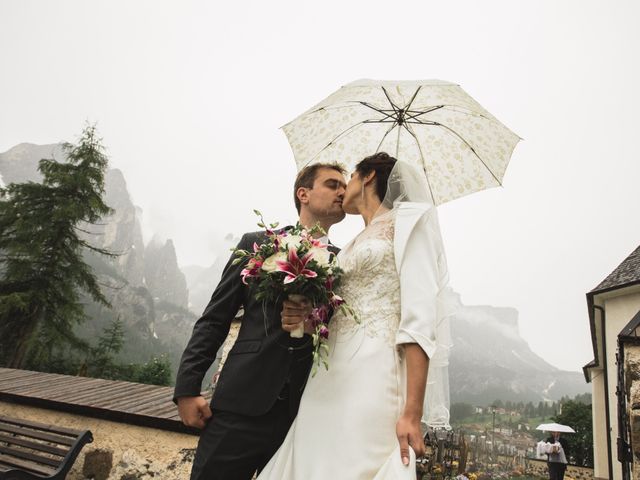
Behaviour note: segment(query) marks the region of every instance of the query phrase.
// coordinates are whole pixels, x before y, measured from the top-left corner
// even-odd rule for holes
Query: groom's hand
[[[283,308],[281,316],[282,320],[282,327],[284,331],[291,332],[299,328],[308,317],[312,311],[311,303],[308,301],[298,303],[290,300],[283,300]],[[305,330],[305,333],[310,333]]]
[[[179,415],[181,419],[186,426],[203,429],[208,419],[213,416],[208,403],[203,396],[185,396],[177,399]]]
[[[417,458],[423,456],[425,452],[424,442],[420,425],[420,416],[414,416],[403,414],[398,421],[396,427],[396,432],[400,448],[401,460],[405,466],[409,465],[410,459],[410,452],[409,447],[413,448]]]

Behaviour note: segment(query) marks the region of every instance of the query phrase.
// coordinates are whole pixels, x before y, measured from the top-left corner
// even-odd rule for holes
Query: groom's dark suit
[[[250,479],[255,471],[261,469],[281,444],[297,412],[303,389],[311,366],[312,352],[311,337],[293,339],[281,326],[282,302],[266,303],[256,300],[254,289],[242,283],[240,273],[245,264],[232,265],[232,256],[224,270],[220,281],[202,316],[195,324],[191,338],[183,354],[177,375],[174,398],[199,395],[203,377],[227,336],[232,322],[241,306],[244,312],[237,340],[229,353],[217,382],[211,405],[213,416],[202,432],[194,461],[191,480],[229,479],[234,480]],[[254,242],[259,244],[267,240],[264,232],[246,233],[238,245],[240,249],[251,250]]]

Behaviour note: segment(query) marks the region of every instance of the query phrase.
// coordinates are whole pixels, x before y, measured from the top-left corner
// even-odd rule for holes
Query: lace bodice
[[[357,319],[339,313],[331,320],[331,331],[340,337],[361,330],[369,337],[381,337],[393,344],[400,320],[400,283],[395,264],[394,251],[394,218],[391,211],[376,218],[349,244],[338,254],[338,260],[344,274],[336,292],[356,311]]]

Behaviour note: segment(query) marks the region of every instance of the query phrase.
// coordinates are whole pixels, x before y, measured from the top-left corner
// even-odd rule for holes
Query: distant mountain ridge
[[[518,329],[518,313],[516,309],[508,307],[476,306],[463,306],[451,323],[453,346],[450,361],[450,385],[452,402],[463,402],[486,405],[497,399],[516,401],[534,401],[557,400],[564,396],[573,397],[578,394],[589,392],[589,388],[580,372],[563,371],[553,366],[532,351],[527,343],[520,335]]]

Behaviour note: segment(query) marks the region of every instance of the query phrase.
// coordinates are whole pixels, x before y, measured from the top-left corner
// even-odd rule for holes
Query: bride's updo
[[[384,152],[379,152],[365,158],[356,165],[355,170],[359,174],[360,178],[363,178],[375,170],[375,191],[381,202],[384,199],[387,192],[388,180],[393,168],[397,161],[395,158]]]

